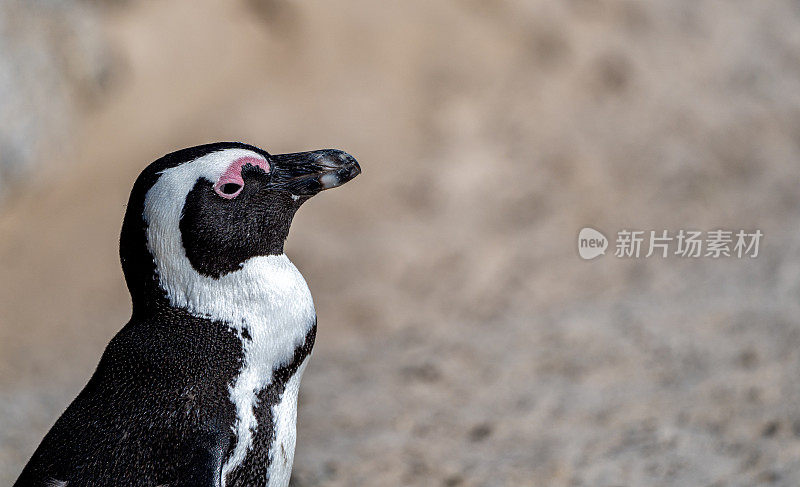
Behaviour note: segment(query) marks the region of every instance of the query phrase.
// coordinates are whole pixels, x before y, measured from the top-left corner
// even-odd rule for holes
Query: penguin
[[[110,341],[88,383],[45,436],[14,485],[20,487],[148,486],[187,487],[288,486],[296,441],[296,413],[299,385],[314,344],[317,327],[315,307],[306,281],[283,251],[295,211],[312,196],[350,181],[362,171],[353,156],[335,149],[275,155],[245,143],[223,142],[182,149],[163,156],[145,168],[133,184],[119,240],[121,264],[132,303],[131,319]]]

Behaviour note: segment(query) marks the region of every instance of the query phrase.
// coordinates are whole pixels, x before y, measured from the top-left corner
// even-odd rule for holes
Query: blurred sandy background
[[[176,148],[221,140],[243,140],[275,153],[332,147],[348,150],[365,170],[354,182],[311,200],[296,217],[286,251],[304,274],[315,297],[320,324],[315,354],[302,386],[294,486],[705,486],[800,485],[800,5],[795,1],[636,1],[632,0],[375,2],[360,0],[119,1],[9,0],[0,5],[0,483],[11,484],[44,434],[88,379],[110,337],[129,319],[129,304],[117,258],[118,233],[132,181],[147,163]],[[765,235],[757,259],[619,259],[610,254],[588,263],[576,256],[576,232],[588,224],[612,236],[620,229],[760,229]]]

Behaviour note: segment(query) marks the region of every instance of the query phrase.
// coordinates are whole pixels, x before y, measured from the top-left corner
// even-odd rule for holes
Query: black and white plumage
[[[180,150],[155,161],[140,174],[132,190],[120,238],[121,261],[133,306],[131,321],[110,341],[92,378],[45,437],[17,481],[16,486],[219,486],[288,486],[293,461],[298,387],[316,337],[316,316],[310,292],[303,277],[282,251],[295,210],[319,191],[341,185],[360,173],[360,166],[349,154],[334,150],[275,155],[242,143],[217,143]]]

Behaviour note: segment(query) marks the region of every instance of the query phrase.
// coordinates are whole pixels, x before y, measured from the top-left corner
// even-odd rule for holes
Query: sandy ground
[[[795,2],[599,1],[344,2],[259,0],[227,2],[164,2],[144,1],[99,8],[103,26],[124,65],[106,102],[84,110],[67,145],[51,147],[45,167],[15,189],[0,215],[0,485],[11,484],[47,429],[88,379],[106,343],[129,317],[129,304],[117,258],[118,232],[131,183],[145,164],[176,148],[217,140],[244,140],[277,153],[336,146],[357,156],[365,171],[355,182],[310,201],[295,220],[286,251],[305,275],[315,297],[320,325],[315,353],[301,390],[294,486],[662,486],[800,485],[800,190],[800,9]],[[765,236],[757,259],[620,259],[610,254],[588,263],[578,258],[575,237],[584,225],[604,230],[760,229]]]

